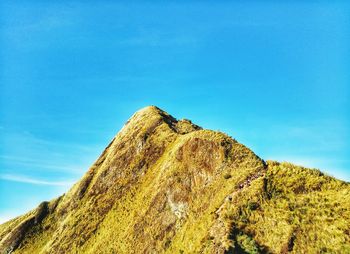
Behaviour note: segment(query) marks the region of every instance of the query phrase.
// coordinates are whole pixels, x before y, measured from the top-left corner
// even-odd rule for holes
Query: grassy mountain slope
[[[222,133],[202,129],[187,120],[179,121],[156,107],[148,107],[135,113],[79,182],[66,194],[49,202],[44,202],[36,209],[0,226],[0,253],[89,253],[293,253],[350,253],[350,185],[322,174],[318,171],[295,166],[287,163],[265,162],[243,145]]]

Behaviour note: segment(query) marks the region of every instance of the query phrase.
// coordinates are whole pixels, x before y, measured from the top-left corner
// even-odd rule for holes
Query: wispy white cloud
[[[0,224],[4,223],[10,220],[15,218],[16,217],[20,215],[17,213],[0,213]]]
[[[41,146],[46,146],[50,147],[55,148],[57,147],[62,148],[87,151],[91,150],[95,148],[94,146],[88,146],[75,143],[67,142],[61,142],[55,141],[39,138],[28,131],[14,132],[10,130],[5,130],[5,132],[6,136],[4,136],[5,140],[4,141],[9,143],[13,143],[14,141],[21,142],[21,144],[25,144]]]
[[[1,164],[3,168],[9,168],[17,171],[20,170],[29,170],[39,171],[43,169],[59,172],[65,172],[77,174],[84,172],[99,154],[100,148],[93,145],[82,145],[74,143],[39,138],[27,131],[15,132],[7,129],[2,135],[2,140],[4,149],[2,154],[0,153]]]
[[[48,169],[54,169],[62,171],[78,172],[82,172],[86,169],[79,168],[81,167],[66,165],[61,165],[46,163],[41,162],[43,161],[26,158],[12,156],[0,155],[0,158],[6,161],[10,161],[12,163],[11,164],[24,166],[28,167],[32,167]]]
[[[21,175],[6,174],[2,174],[1,176],[0,174],[0,179],[1,179],[9,181],[24,183],[38,185],[60,186],[69,186],[73,184],[75,182],[71,180],[61,181],[48,181],[30,177]]]

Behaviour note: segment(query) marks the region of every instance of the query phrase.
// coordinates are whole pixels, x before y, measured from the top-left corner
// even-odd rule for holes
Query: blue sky
[[[0,5],[0,165],[0,221],[6,220],[37,206],[43,200],[49,200],[67,191],[72,184],[80,178],[130,116],[137,110],[147,105],[156,105],[178,118],[188,118],[205,128],[224,131],[249,147],[264,159],[274,159],[319,168],[328,174],[350,182],[349,111],[350,29],[350,5],[344,2],[324,1],[319,2],[295,1],[280,3],[271,1],[246,3],[225,1],[213,3],[207,1],[155,2],[69,1],[25,1],[2,1]]]

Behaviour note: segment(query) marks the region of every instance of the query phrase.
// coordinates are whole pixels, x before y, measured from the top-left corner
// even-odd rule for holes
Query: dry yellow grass
[[[152,106],[139,111],[130,119],[80,181],[65,195],[48,203],[43,203],[39,208],[0,226],[0,253],[97,253],[302,253],[350,253],[350,188],[348,184],[324,175],[318,171],[295,166],[287,163],[265,162],[243,145],[222,133],[202,129],[187,120],[178,121],[160,109]]]

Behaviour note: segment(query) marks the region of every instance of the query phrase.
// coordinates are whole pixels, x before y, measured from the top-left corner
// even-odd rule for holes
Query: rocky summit
[[[180,253],[350,253],[350,184],[325,175],[318,170],[305,168],[288,163],[280,163],[261,159],[245,146],[223,133],[203,129],[188,120],[178,120],[155,106],[149,106],[135,113],[128,121],[82,178],[64,195],[48,202],[43,202],[34,210],[0,225],[0,253]]]

